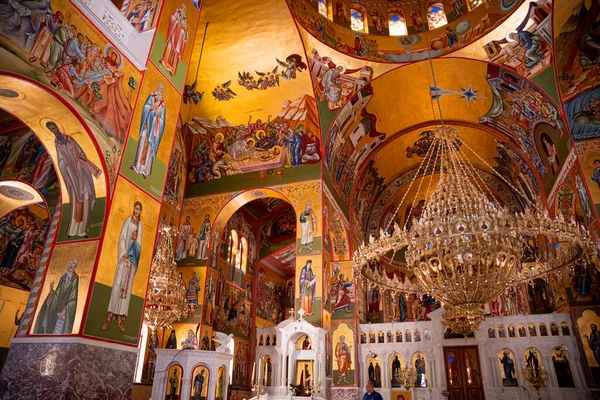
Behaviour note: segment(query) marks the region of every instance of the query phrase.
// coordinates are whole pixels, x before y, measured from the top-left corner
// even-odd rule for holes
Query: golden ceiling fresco
[[[531,199],[538,193],[547,198],[562,173],[562,166],[573,158],[566,122],[561,117],[553,66],[552,23],[566,25],[564,13],[574,5],[558,7],[561,16],[552,17],[556,11],[552,0],[524,0],[441,2],[448,24],[428,28],[427,10],[439,2],[415,2],[411,1],[354,3],[344,0],[274,0],[259,5],[247,0],[234,6],[211,1],[204,4],[196,36],[195,50],[186,83],[198,82],[198,91],[204,91],[203,100],[182,106],[186,147],[191,149],[187,196],[235,190],[276,177],[297,176],[297,171],[309,168],[309,163],[295,162],[283,123],[294,132],[301,117],[302,128],[317,137],[317,157],[324,167],[323,177],[340,209],[347,215],[351,225],[359,224],[361,233],[377,229],[389,205],[399,201],[397,192],[415,172],[427,149],[428,133],[441,119],[435,101],[439,98],[445,122],[459,127],[464,141],[483,158],[470,157],[488,184],[495,185],[496,196],[516,210],[524,201],[493,174],[516,181],[522,194]],[[404,13],[407,30],[404,35],[389,36],[391,13]],[[358,12],[362,6],[367,23],[362,32],[353,31],[351,8]],[[281,139],[266,150],[255,143],[276,133]],[[358,211],[358,220],[349,217],[361,208],[359,202],[377,204],[371,212]],[[422,60],[434,56],[435,78],[434,85],[430,63]],[[256,146],[249,156],[236,147]],[[232,176],[244,176],[244,185]],[[262,127],[266,134],[252,133]],[[414,27],[422,22],[423,32]],[[202,61],[196,75],[200,55]]]
[[[567,159],[571,145],[565,124],[556,107],[544,92],[513,72],[487,63],[463,59],[445,58],[433,60],[437,86],[432,85],[430,63],[423,62],[401,67],[376,78],[369,84],[364,85],[338,113],[325,140],[325,179],[340,204],[347,204],[350,215],[355,215],[356,219],[350,222],[361,232],[377,229],[387,204],[399,201],[394,193],[411,179],[429,147],[431,131],[439,121],[439,112],[434,100],[439,98],[444,122],[458,127],[465,152],[473,165],[488,174],[499,173],[505,178],[513,181],[524,195],[534,199],[536,192],[546,196],[558,178]],[[500,197],[510,204],[514,196],[498,178],[486,175],[487,183],[498,187]],[[471,149],[482,158],[472,156]]]

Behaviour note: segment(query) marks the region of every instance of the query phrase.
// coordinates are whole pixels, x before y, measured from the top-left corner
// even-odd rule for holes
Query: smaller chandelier
[[[407,363],[406,362],[405,367],[401,368],[401,372],[400,376],[401,380],[401,386],[405,388],[406,390],[410,390],[414,385],[415,387],[415,383],[417,376],[414,368]]]
[[[544,367],[542,365],[536,366],[529,364],[521,370],[524,378],[530,386],[536,389],[538,400],[541,399],[540,389],[546,387],[549,376],[548,370]]]
[[[164,328],[171,328],[171,324],[186,315],[187,309],[185,298],[185,285],[177,278],[176,265],[174,258],[172,227],[166,226],[160,229],[161,240],[153,259],[151,266],[149,283],[145,305],[144,318],[145,324],[153,330]]]
[[[470,333],[474,332],[485,318],[485,312],[478,303],[473,305],[458,307],[446,306],[442,317],[446,326],[456,333],[465,337],[466,338]]]

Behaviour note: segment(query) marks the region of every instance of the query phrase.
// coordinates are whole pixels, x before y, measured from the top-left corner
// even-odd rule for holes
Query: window
[[[248,243],[246,238],[242,237],[240,244],[240,263],[235,266],[243,272],[244,273],[248,272],[247,271],[247,267],[248,249]]]
[[[388,14],[388,20],[389,32],[390,36],[403,36],[408,34],[407,29],[406,20],[404,14],[401,9],[396,11],[390,12]]]
[[[328,13],[327,0],[318,0],[318,10],[321,15],[327,18],[328,17]]]
[[[366,17],[367,14],[365,9],[361,6],[357,5],[353,5],[350,10],[351,24],[351,29],[354,31],[368,33],[368,27]]]
[[[445,11],[442,3],[435,3],[428,8],[427,13],[427,17],[429,29],[432,30],[438,28],[447,24],[448,23]]]
[[[467,1],[469,8],[469,10],[472,10],[477,7],[483,4],[484,2],[484,0],[469,0]]]
[[[239,241],[237,231],[235,230],[231,230],[230,233],[228,241],[228,257],[227,261],[230,266],[234,266],[235,265],[238,252]]]
[[[248,247],[248,240],[244,237],[240,238],[238,232],[234,229],[232,229],[229,234],[227,251],[227,260],[231,270],[230,280],[241,287],[243,283],[243,279],[244,275],[247,271]]]

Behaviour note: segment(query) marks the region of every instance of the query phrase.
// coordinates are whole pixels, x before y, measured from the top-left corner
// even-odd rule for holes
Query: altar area
[[[323,400],[331,398],[331,378],[325,378],[326,347],[327,331],[305,321],[302,317],[304,313],[300,310],[298,319],[288,318],[275,327],[257,329],[257,343],[255,357],[255,374],[253,374],[254,394],[256,400],[259,393],[261,399],[271,399],[275,400],[292,399],[305,399],[310,397]]]
[[[216,351],[164,349],[156,349],[157,356],[152,391],[152,399],[163,399],[167,398],[188,399],[192,398],[200,400],[214,399],[219,400],[227,400],[228,392],[227,388],[230,381],[234,352],[232,339],[227,345],[219,347]]]

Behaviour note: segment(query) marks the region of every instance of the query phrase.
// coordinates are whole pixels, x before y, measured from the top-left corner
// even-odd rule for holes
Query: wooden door
[[[485,400],[484,389],[483,391],[481,371],[477,346],[460,346],[458,347],[444,347],[444,353],[447,389],[450,393],[448,400]]]

